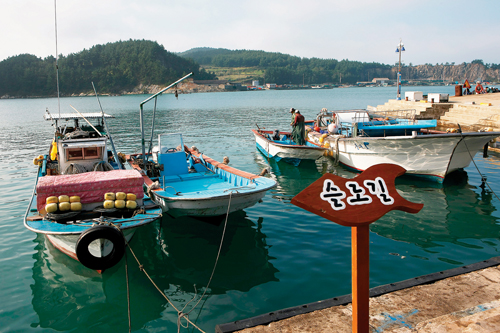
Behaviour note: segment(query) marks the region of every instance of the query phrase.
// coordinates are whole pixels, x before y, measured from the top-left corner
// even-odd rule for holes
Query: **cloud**
[[[245,1],[223,0],[192,0],[178,1],[152,0],[145,2],[126,0],[87,1],[65,0],[57,3],[59,53],[66,54],[78,52],[93,45],[131,39],[144,39],[157,41],[170,51],[181,52],[196,47],[207,47],[260,50],[284,53],[304,57],[343,59],[394,64],[398,59],[395,49],[401,37],[407,50],[403,55],[403,62],[416,64],[450,62],[469,62],[475,59],[482,59],[487,63],[499,63],[496,55],[500,50],[500,36],[495,33],[500,27],[494,10],[483,10],[497,7],[493,0],[479,1],[480,6],[471,6],[470,1],[456,0],[452,4],[426,0],[397,1],[393,0],[370,1],[366,0],[351,1],[325,0],[300,1],[296,0],[263,0]],[[54,21],[54,2],[47,0],[37,1],[17,0],[4,3],[0,18],[6,31],[0,35],[0,60],[23,53],[29,53],[44,57],[55,54]],[[477,22],[469,23],[473,17],[481,18]]]

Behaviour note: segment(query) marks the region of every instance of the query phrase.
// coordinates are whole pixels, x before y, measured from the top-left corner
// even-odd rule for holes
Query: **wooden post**
[[[356,227],[351,227],[352,239],[352,312],[352,333],[365,333],[369,332],[369,226],[367,225]]]
[[[392,164],[379,164],[369,168],[356,177],[349,179],[327,173],[291,199],[291,203],[297,206],[344,226],[351,227],[352,251],[352,333],[369,333],[369,225],[390,211],[399,210],[411,213],[418,213],[424,205],[410,202],[398,194],[395,187],[395,178],[405,173],[405,168]]]

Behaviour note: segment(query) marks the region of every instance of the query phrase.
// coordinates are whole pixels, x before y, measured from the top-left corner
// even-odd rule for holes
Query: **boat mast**
[[[405,51],[404,45],[403,44],[401,39],[400,37],[400,41],[396,50],[399,54],[399,63],[397,77],[397,100],[401,100],[401,53]]]
[[[57,11],[56,0],[54,0],[54,4],[55,24],[55,34],[56,54],[56,75],[57,89],[58,107],[59,119],[61,119],[60,114],[61,116],[60,109],[60,95],[59,86],[58,67],[58,52],[57,33]],[[57,126],[57,121],[56,123],[56,128]]]

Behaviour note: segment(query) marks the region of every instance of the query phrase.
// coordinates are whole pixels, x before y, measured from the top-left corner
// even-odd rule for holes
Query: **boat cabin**
[[[60,114],[52,115],[47,111],[43,118],[52,122],[56,129],[54,140],[51,146],[49,154],[51,161],[47,166],[47,174],[63,174],[80,173],[94,170],[98,167],[105,163],[109,163],[113,166],[114,162],[108,160],[107,142],[108,138],[107,134],[104,130],[103,117],[102,113],[68,114]],[[105,118],[113,118],[113,116],[104,114]],[[90,121],[94,121],[93,125]]]
[[[330,124],[334,124],[335,132],[329,134],[339,134],[348,137],[376,137],[417,135],[421,129],[427,129],[437,127],[437,120],[428,120],[416,119],[415,110],[407,110],[380,112],[371,113],[366,110],[346,110],[344,111],[323,111],[317,116],[316,125],[323,131],[329,133],[328,129]]]

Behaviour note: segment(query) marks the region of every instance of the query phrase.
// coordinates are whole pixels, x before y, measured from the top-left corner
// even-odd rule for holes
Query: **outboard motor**
[[[274,132],[272,139],[275,140],[280,140],[280,134],[279,130],[276,129]]]

